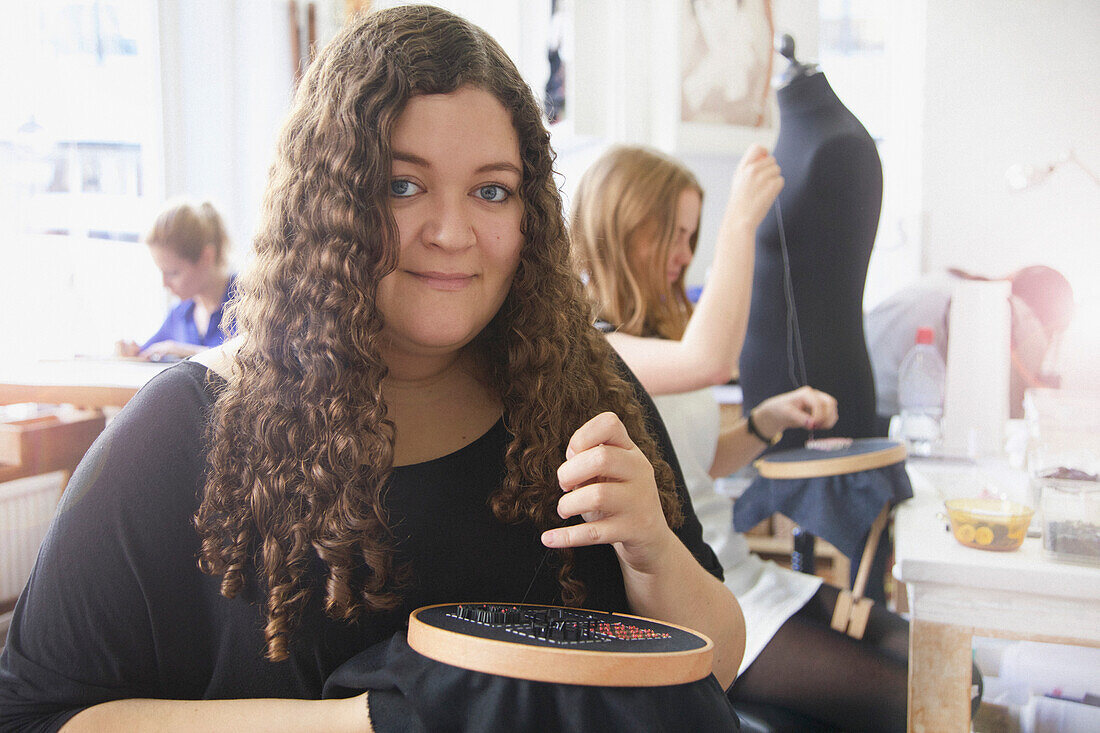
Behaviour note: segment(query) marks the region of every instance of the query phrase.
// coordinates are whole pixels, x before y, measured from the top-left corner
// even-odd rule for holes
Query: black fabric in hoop
[[[903,461],[871,470],[841,475],[801,479],[773,479],[757,476],[734,504],[734,530],[744,533],[774,513],[784,514],[807,531],[828,541],[849,558],[860,558],[869,530],[875,518],[886,504],[892,506],[913,496],[912,487]]]
[[[518,731],[568,731],[572,733],[604,733],[608,731],[740,731],[737,715],[714,675],[692,683],[660,687],[600,687],[536,682],[471,671],[433,661],[410,648],[404,634],[399,634],[358,654],[339,667],[324,683],[324,698],[347,698],[369,690],[371,721],[377,733],[415,733],[441,731],[489,733],[512,733]]]

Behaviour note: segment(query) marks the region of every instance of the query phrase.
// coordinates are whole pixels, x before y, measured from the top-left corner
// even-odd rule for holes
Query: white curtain
[[[288,112],[293,93],[293,68],[288,0],[161,0],[159,9],[160,49],[164,145],[165,195],[180,196],[210,200],[224,216],[233,242],[232,263],[243,264],[257,221],[268,169],[272,161],[277,134]],[[329,27],[333,3],[317,3],[322,28]]]

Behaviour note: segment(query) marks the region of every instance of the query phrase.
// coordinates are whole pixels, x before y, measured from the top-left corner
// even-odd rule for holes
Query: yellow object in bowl
[[[1032,508],[1008,500],[979,498],[962,498],[945,501],[945,506],[955,538],[963,545],[979,549],[1009,551],[1019,548],[1022,543],[1034,512]]]

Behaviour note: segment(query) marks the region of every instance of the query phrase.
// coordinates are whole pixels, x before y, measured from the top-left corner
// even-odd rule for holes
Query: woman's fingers
[[[729,202],[730,210],[737,213],[755,227],[763,217],[784,185],[780,168],[775,159],[762,146],[754,145],[743,157],[734,176]]]
[[[815,416],[815,423],[821,427],[826,429],[834,426],[838,419],[838,409],[836,399],[830,395],[823,393],[818,393],[824,396],[819,406],[820,414]]]
[[[567,460],[571,459],[576,454],[597,446],[607,444],[626,449],[631,449],[636,447],[618,416],[611,412],[605,412],[597,415],[589,420],[574,433],[567,446],[566,453]]]
[[[838,417],[836,400],[830,394],[808,387],[803,387],[796,391],[796,395],[799,402],[799,408],[808,420],[806,426],[811,429],[826,429],[835,425]]]
[[[558,503],[558,514],[564,519],[580,517],[584,522],[544,532],[543,543],[550,547],[571,547],[613,543],[628,562],[644,563],[648,551],[641,548],[658,546],[661,533],[669,531],[660,504],[652,465],[631,439],[624,425],[614,413],[603,413],[591,419],[575,432],[567,446],[567,460],[558,468],[558,478],[563,494]]]
[[[630,502],[639,500],[634,487],[627,483],[608,481],[595,481],[564,492],[558,503],[558,514],[564,519],[579,515],[587,522],[622,513],[631,509]]]
[[[746,151],[743,155],[739,163],[739,167],[746,167],[764,157],[768,156],[767,149],[758,143],[753,143]]]
[[[758,185],[769,180],[781,179],[781,170],[778,164],[772,156],[768,155],[764,156],[752,162],[738,173],[749,181]]]
[[[610,544],[616,541],[605,536],[606,524],[597,519],[590,522],[584,522],[543,532],[542,541],[546,547],[578,547],[602,544]]]
[[[781,394],[768,399],[756,409],[757,421],[763,429],[778,431],[788,428],[827,429],[835,425],[838,418],[837,402],[832,396],[819,390],[804,386],[790,392]]]
[[[136,356],[140,353],[140,348],[138,344],[131,340],[118,340],[115,345],[115,352],[117,356],[130,357]]]
[[[604,481],[588,484],[566,492],[558,502],[558,513],[564,519],[579,516],[583,522],[549,530],[543,534],[543,543],[549,547],[574,547],[601,544],[624,544],[634,546],[652,545],[659,533],[669,531],[651,479],[652,491],[637,483]]]

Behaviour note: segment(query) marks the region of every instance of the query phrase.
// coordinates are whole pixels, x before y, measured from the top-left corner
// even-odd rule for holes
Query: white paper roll
[[[944,412],[944,446],[947,453],[974,456],[998,455],[1003,449],[1005,425],[1009,415],[1010,338],[1011,314],[1009,305],[1010,285],[1007,281],[974,281],[964,280],[955,285],[950,308],[948,335],[947,373]]]

